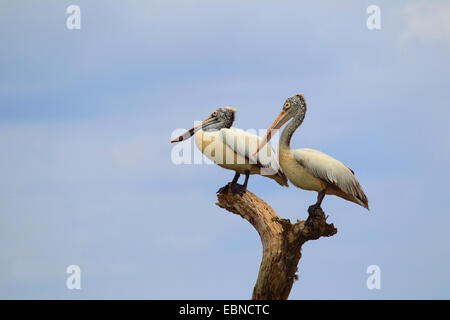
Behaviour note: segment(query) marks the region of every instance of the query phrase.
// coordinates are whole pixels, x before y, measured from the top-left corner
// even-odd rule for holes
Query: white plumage
[[[209,132],[208,131],[198,130],[194,135],[197,148],[209,159],[220,166],[227,169],[233,170],[243,175],[247,170],[251,174],[260,174],[274,179],[279,183],[283,185],[287,185],[286,178],[282,172],[277,160],[277,156],[273,148],[269,145],[264,146],[261,150],[259,154],[253,155],[261,141],[260,137],[237,128],[231,127]]]
[[[296,161],[312,175],[325,181],[358,199],[365,197],[361,187],[352,170],[347,166],[341,162],[322,152],[313,149],[305,148],[293,150],[293,155]],[[360,203],[361,205],[365,206],[364,204]]]
[[[255,155],[254,154],[261,141],[261,137],[236,128],[232,127],[228,129],[221,129],[222,138],[228,147],[241,156],[249,159],[250,163],[256,164],[264,168],[271,169],[274,175],[281,170],[277,160],[276,154],[273,148],[267,144]]]

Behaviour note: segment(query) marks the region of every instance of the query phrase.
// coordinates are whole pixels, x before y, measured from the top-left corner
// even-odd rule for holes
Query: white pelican
[[[235,175],[230,185],[232,193],[242,195],[246,190],[250,174],[260,174],[265,176],[274,180],[283,186],[288,186],[287,179],[278,164],[274,151],[271,146],[267,145],[261,149],[262,157],[255,156],[255,152],[262,139],[256,135],[251,134],[239,129],[231,127],[235,119],[235,113],[237,109],[230,107],[224,107],[216,110],[206,119],[180,136],[172,140],[171,143],[182,141],[188,139],[194,135],[196,145],[199,150],[211,160],[223,168],[235,171]],[[237,182],[241,174],[245,174],[245,180],[243,185],[238,184]],[[218,193],[227,191],[229,184],[219,189]]]
[[[295,131],[302,123],[304,119],[306,111],[306,102],[303,95],[299,94],[287,99],[281,111],[269,129],[266,136],[260,145],[256,152],[266,145],[271,138],[271,131],[282,127],[288,120],[293,119],[284,129],[280,137],[279,144],[279,163],[282,169],[292,183],[301,189],[317,191],[318,195],[317,201],[310,209],[320,208],[323,199],[326,194],[335,195],[347,200],[354,202],[369,210],[368,200],[362,188],[351,169],[341,162],[319,151],[311,149],[298,149],[294,150],[290,148],[290,141],[292,136]]]

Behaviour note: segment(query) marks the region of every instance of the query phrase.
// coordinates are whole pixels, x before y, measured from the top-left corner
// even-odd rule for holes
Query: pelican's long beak
[[[214,118],[210,116],[204,120],[197,125],[188,130],[184,133],[178,137],[170,141],[171,143],[178,142],[189,139],[191,137],[200,129],[207,124],[216,120]]]
[[[285,110],[284,107],[277,117],[268,130],[266,135],[256,150],[253,155],[256,155],[260,150],[262,148],[269,142],[272,137],[272,131],[278,129],[289,119],[288,116],[290,114],[290,110]]]

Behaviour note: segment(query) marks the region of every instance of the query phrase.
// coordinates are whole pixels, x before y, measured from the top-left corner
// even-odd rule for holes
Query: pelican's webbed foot
[[[243,185],[238,184],[237,182],[240,176],[240,173],[236,172],[234,177],[232,181],[217,191],[218,194],[225,193],[230,189],[233,195],[234,194],[239,194],[241,197],[246,190],[250,173],[247,169],[245,172],[245,180]]]
[[[223,194],[227,192],[229,188],[229,185],[231,184],[226,184],[226,185],[220,188],[216,193],[219,194]]]
[[[316,212],[317,209],[321,209],[321,206],[316,204],[309,206],[308,211],[310,217],[313,218],[315,218],[319,215]]]
[[[311,217],[315,217],[317,216],[316,211],[318,209],[322,209],[321,206],[321,204],[325,196],[326,192],[325,188],[324,190],[320,191],[318,194],[317,202],[313,205],[312,205],[308,208],[308,212]]]
[[[233,194],[239,194],[241,197],[243,194],[246,190],[246,186],[235,183],[231,183],[230,185],[230,189]]]

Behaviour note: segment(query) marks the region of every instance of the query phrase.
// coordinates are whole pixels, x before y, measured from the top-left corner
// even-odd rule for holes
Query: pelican
[[[282,132],[279,142],[279,164],[291,183],[300,188],[306,190],[318,191],[317,202],[309,208],[313,210],[320,207],[323,200],[326,194],[335,195],[349,201],[356,203],[369,210],[368,204],[368,200],[360,184],[354,175],[354,171],[344,164],[328,155],[319,151],[311,149],[299,149],[293,150],[290,146],[290,141],[295,131],[302,123],[304,119],[306,111],[306,102],[302,93],[287,99],[284,104],[281,111],[269,129],[265,137],[259,146],[256,152],[265,146],[271,138],[271,134],[272,130],[281,128],[288,120],[292,119]]]
[[[278,164],[274,151],[271,146],[267,145],[261,148],[260,147],[263,157],[257,157],[254,152],[260,143],[262,139],[256,135],[231,127],[235,119],[235,114],[237,109],[230,107],[222,107],[212,112],[210,116],[197,125],[171,141],[171,143],[183,141],[188,139],[193,136],[197,147],[201,152],[211,160],[223,168],[235,171],[235,176],[231,182],[218,190],[218,193],[222,193],[228,190],[228,185],[233,194],[243,194],[247,188],[249,176],[253,174],[260,174],[272,179],[283,186],[288,186],[287,179]],[[237,183],[241,174],[245,174],[245,180],[242,185]]]

